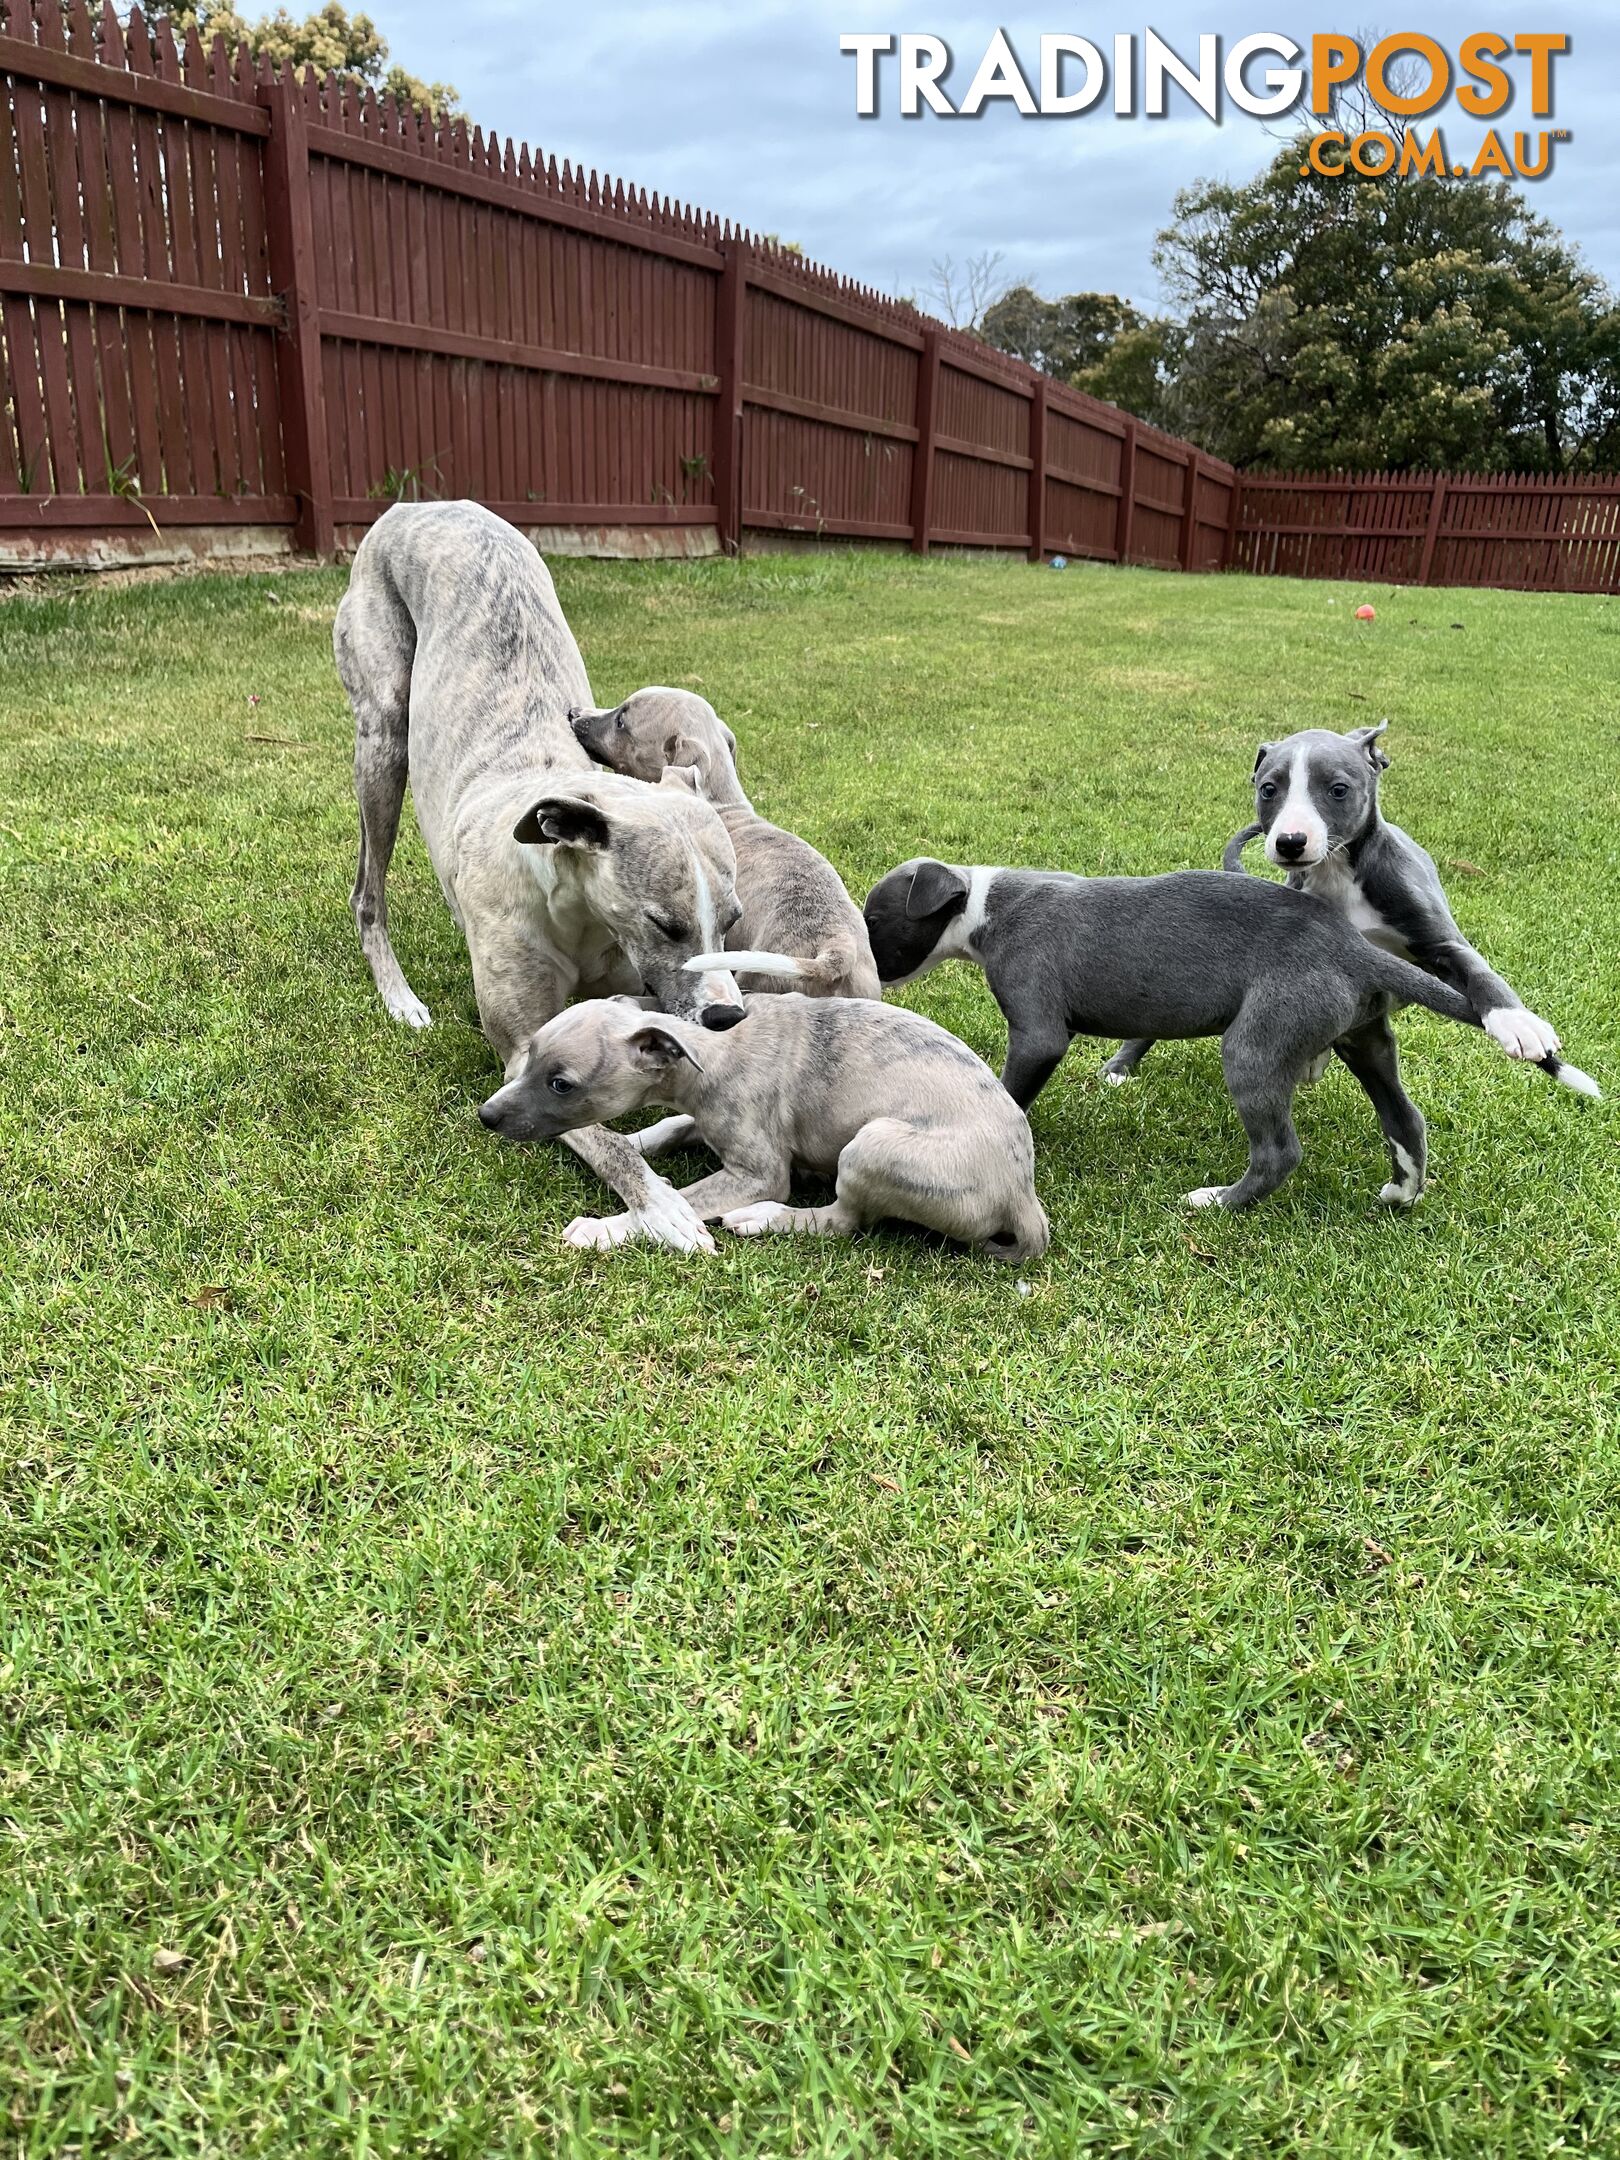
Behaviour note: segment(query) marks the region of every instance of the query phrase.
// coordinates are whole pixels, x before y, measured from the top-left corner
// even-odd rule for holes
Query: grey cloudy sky
[[[1368,0],[1308,13],[1290,5],[1238,11],[1225,0],[1170,0],[1143,17],[1081,3],[996,14],[953,4],[900,8],[846,0],[548,0],[370,1],[395,56],[417,74],[455,81],[470,117],[501,132],[800,243],[807,254],[883,290],[922,293],[934,259],[1000,249],[1006,273],[1050,290],[1111,289],[1150,306],[1159,296],[1149,251],[1177,188],[1205,175],[1249,176],[1276,148],[1263,123],[1232,112],[1217,126],[1174,92],[1164,119],[1115,119],[1108,104],[1080,118],[1023,119],[1003,105],[976,120],[900,119],[891,93],[880,118],[855,117],[855,61],[838,50],[841,31],[931,31],[947,39],[956,61],[947,83],[959,102],[993,30],[1003,26],[1033,80],[1043,31],[1077,31],[1108,51],[1114,33],[1152,28],[1195,63],[1198,33],[1280,32],[1305,42],[1313,32],[1413,26],[1412,14]],[[1579,242],[1592,266],[1620,286],[1620,12],[1611,0],[1519,5],[1495,15],[1447,0],[1429,0],[1415,24],[1453,51],[1470,30],[1564,31],[1573,49],[1556,63],[1556,125],[1571,130],[1548,179],[1528,185],[1528,198]],[[1436,116],[1459,146],[1471,152],[1487,125],[1448,110]],[[1537,130],[1523,90],[1502,125]]]

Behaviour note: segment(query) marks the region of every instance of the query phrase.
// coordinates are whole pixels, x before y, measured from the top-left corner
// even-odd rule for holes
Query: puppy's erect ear
[[[667,764],[660,776],[659,785],[681,788],[695,794],[701,794],[700,774],[697,768],[690,764]]]
[[[514,838],[525,844],[549,844],[599,852],[606,851],[610,845],[611,831],[608,820],[598,806],[583,799],[566,796],[549,796],[540,799],[514,827]]]
[[[1386,719],[1374,725],[1351,731],[1348,739],[1364,749],[1374,770],[1380,772],[1386,769],[1391,761],[1388,756],[1377,744],[1377,740],[1387,729],[1390,722]]]
[[[1262,765],[1271,753],[1275,746],[1268,742],[1262,742],[1258,748],[1253,769],[1253,776],[1257,776]]]
[[[919,864],[913,875],[907,896],[906,913],[908,919],[916,920],[936,913],[953,902],[966,899],[970,883],[960,870],[935,860],[925,860]]]
[[[685,1043],[670,1030],[654,1025],[649,1025],[636,1030],[628,1039],[634,1063],[645,1071],[665,1071],[683,1058],[692,1063],[695,1069],[701,1071],[702,1067]]]

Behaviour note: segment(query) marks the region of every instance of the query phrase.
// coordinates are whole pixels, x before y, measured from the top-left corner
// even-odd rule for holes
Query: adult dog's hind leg
[[[375,578],[362,588],[352,585],[339,607],[334,633],[335,660],[354,713],[356,730],[354,772],[360,824],[358,863],[350,904],[361,947],[390,1016],[414,1028],[427,1028],[431,1016],[405,978],[389,938],[386,881],[398,831],[408,776],[408,708],[415,630],[400,601]]]
[[[1401,1084],[1396,1036],[1388,1018],[1379,1018],[1341,1038],[1333,1047],[1366,1092],[1378,1117],[1391,1156],[1392,1178],[1381,1190],[1380,1198],[1391,1205],[1410,1206],[1422,1195],[1426,1168],[1426,1128],[1422,1115]]]

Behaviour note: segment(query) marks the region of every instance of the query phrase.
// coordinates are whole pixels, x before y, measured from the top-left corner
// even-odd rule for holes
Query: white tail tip
[[[684,963],[684,972],[700,973],[712,970],[724,970],[736,974],[766,974],[799,977],[804,973],[803,963],[792,957],[763,950],[742,950],[738,951],[722,951],[697,956]]]
[[[1582,1095],[1598,1100],[1602,1100],[1602,1092],[1598,1084],[1582,1070],[1562,1062],[1556,1076],[1558,1083]]]

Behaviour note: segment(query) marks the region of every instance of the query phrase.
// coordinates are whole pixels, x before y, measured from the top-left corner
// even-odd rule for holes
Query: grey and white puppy
[[[1248,1170],[1232,1185],[1203,1187],[1185,1196],[1191,1205],[1239,1208],[1274,1191],[1298,1164],[1302,1151],[1290,1117],[1293,1095],[1313,1058],[1335,1049],[1371,1099],[1389,1149],[1394,1171],[1380,1198],[1407,1206],[1422,1192],[1427,1154],[1423,1118],[1402,1087],[1389,1012],[1399,1003],[1416,1003],[1467,1026],[1479,1021],[1462,995],[1359,935],[1333,906],[1260,879],[1197,871],[1142,878],[1083,878],[1062,873],[961,867],[918,858],[889,873],[868,896],[865,913],[883,982],[909,982],[952,956],[981,967],[1010,1027],[1003,1083],[1022,1107],[1033,1101],[1077,1034],[1174,1038],[1221,1035],[1224,1076],[1250,1142]]]
[[[671,773],[691,773],[698,791],[718,812],[734,845],[741,917],[726,934],[723,963],[736,974],[769,978],[750,982],[750,994],[795,990],[811,995],[878,999],[882,992],[862,917],[831,864],[806,841],[769,823],[754,810],[737,777],[735,737],[707,700],[690,691],[648,686],[611,709],[577,709],[569,716],[577,738],[593,758],[621,774],[651,782]]]
[[[791,992],[753,1002],[746,1025],[721,1037],[618,999],[573,1007],[535,1033],[510,1081],[484,1104],[480,1114],[489,1128],[515,1141],[550,1138],[657,1103],[677,1110],[720,1159],[723,1168],[685,1187],[682,1196],[698,1215],[744,1235],[783,1231],[846,1236],[883,1219],[910,1221],[1013,1262],[1044,1252],[1050,1232],[1033,1187],[1033,1143],[1026,1119],[989,1070],[964,1044],[924,1017],[875,1001],[808,998]],[[827,1207],[786,1206],[794,1167],[836,1174],[836,1200]]]
[[[720,1028],[743,1019],[743,1002],[730,973],[716,965],[693,975],[685,963],[715,949],[738,915],[732,843],[714,810],[687,791],[649,787],[597,769],[575,738],[566,715],[591,696],[583,662],[542,557],[514,528],[473,502],[395,505],[377,520],[358,548],[334,628],[335,661],[355,714],[360,843],[352,906],[362,948],[388,1012],[411,1027],[427,1027],[430,1015],[407,981],[389,940],[386,883],[408,779],[420,828],[448,907],[467,940],[481,1025],[503,1067],[572,996],[645,990],[670,1010]],[[629,1205],[634,1234],[686,1249],[712,1249],[712,1238],[624,1135],[578,1131],[567,1142]],[[592,1243],[589,1229],[573,1224],[569,1242]]]
[[[1335,905],[1361,934],[1463,993],[1487,1034],[1512,1058],[1533,1062],[1566,1087],[1595,1098],[1601,1091],[1588,1075],[1558,1057],[1559,1039],[1465,939],[1451,913],[1434,861],[1408,834],[1382,817],[1378,780],[1390,761],[1378,742],[1387,721],[1343,734],[1311,728],[1260,746],[1254,769],[1257,822],[1233,837],[1222,860],[1226,870],[1241,870],[1243,847],[1263,833],[1267,860],[1288,871],[1287,884]],[[1152,1044],[1140,1039],[1123,1045],[1103,1070],[1110,1081],[1128,1077]]]

